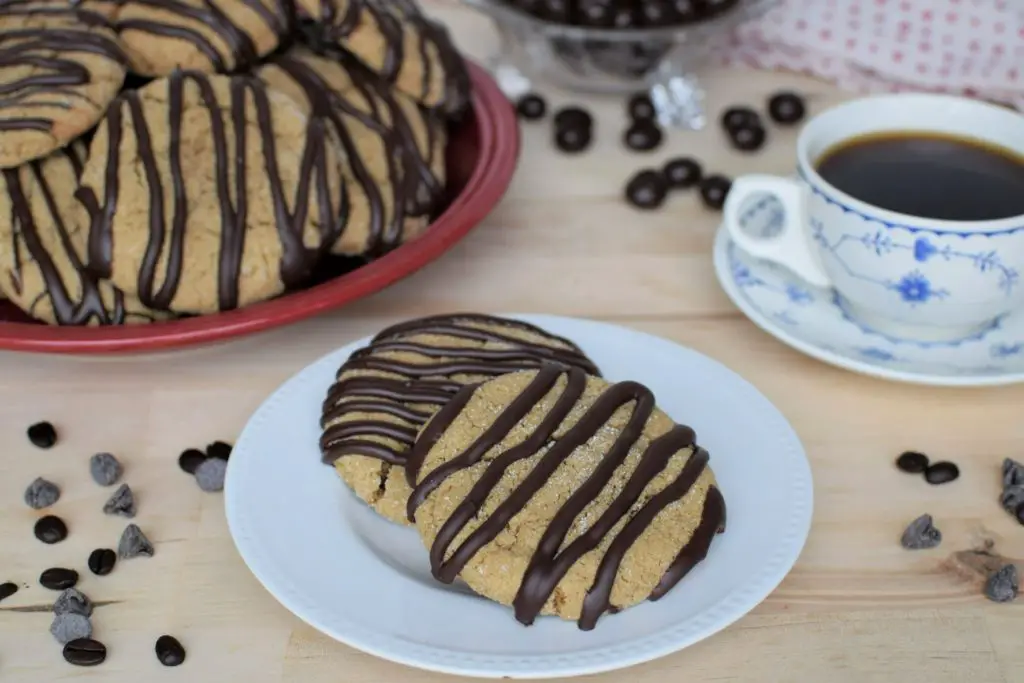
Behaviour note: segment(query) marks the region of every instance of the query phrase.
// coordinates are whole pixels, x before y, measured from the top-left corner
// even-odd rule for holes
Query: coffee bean
[[[86,595],[75,588],[69,587],[61,592],[61,593],[55,601],[52,608],[55,614],[78,614],[87,617],[91,616],[93,610],[93,606],[90,599]]]
[[[51,448],[57,442],[57,435],[54,427],[50,422],[43,421],[30,426],[27,431],[27,435],[31,443],[36,446],[43,449]]]
[[[42,586],[51,590],[62,590],[73,587],[77,584],[79,577],[78,572],[74,570],[65,568],[51,568],[43,571],[39,577],[39,581]]]
[[[230,444],[222,441],[216,441],[206,446],[206,455],[210,458],[218,458],[224,460],[228,460],[232,452],[233,448]]]
[[[180,454],[178,461],[179,467],[184,471],[190,474],[194,474],[195,470],[207,457],[203,452],[196,449],[187,449]]]
[[[103,506],[103,512],[106,514],[118,515],[130,518],[134,517],[136,513],[136,503],[133,493],[128,484],[122,484],[113,494]]]
[[[520,98],[516,104],[517,112],[521,118],[528,120],[538,120],[544,117],[547,110],[547,105],[545,100],[539,95],[531,93]]]
[[[770,97],[768,101],[768,112],[771,119],[781,125],[793,125],[804,118],[806,110],[803,98],[792,92],[780,92]]]
[[[18,585],[12,582],[0,583],[0,601],[1,601],[14,595],[19,589]]]
[[[657,125],[650,121],[637,121],[626,130],[623,140],[625,145],[629,148],[635,151],[650,151],[655,149],[661,145],[663,138],[663,134],[661,130]]]
[[[87,564],[91,572],[99,576],[105,576],[111,573],[116,563],[117,557],[116,553],[111,549],[102,548],[94,550],[89,556]]]
[[[222,490],[226,473],[227,465],[226,461],[218,458],[210,458],[200,464],[196,471],[195,475],[197,483],[202,490],[208,492],[216,492]]]
[[[94,666],[102,663],[106,659],[107,651],[105,646],[101,643],[90,638],[81,638],[69,642],[64,646],[63,655],[66,661],[71,664],[78,666]]]
[[[625,191],[626,199],[634,206],[638,208],[648,210],[657,208],[662,205],[666,197],[668,188],[667,183],[663,175],[657,171],[649,169],[638,171],[628,182]]]
[[[123,473],[123,469],[116,457],[109,453],[97,453],[90,458],[90,473],[95,482],[101,486],[108,486],[112,485],[118,481]]]
[[[896,458],[896,466],[904,472],[917,474],[925,471],[929,464],[929,459],[925,454],[914,451],[906,451]]]
[[[724,206],[725,200],[728,193],[731,188],[731,181],[727,178],[718,174],[704,177],[700,183],[700,191],[703,202],[709,208],[719,210]]]
[[[738,128],[756,126],[761,127],[761,119],[759,114],[749,107],[737,106],[726,109],[721,118],[721,126],[729,133]]]
[[[635,121],[642,120],[653,120],[656,115],[656,111],[650,98],[646,93],[641,93],[635,95],[629,99],[627,107],[628,114],[631,119]]]
[[[555,144],[557,148],[566,153],[577,153],[583,151],[588,148],[592,140],[591,132],[589,128],[579,127],[562,127],[555,130]]]
[[[730,139],[733,147],[740,151],[749,152],[755,151],[759,149],[764,145],[767,135],[765,129],[759,125],[740,126],[730,131]]]
[[[27,488],[24,494],[24,501],[30,507],[37,510],[50,507],[58,501],[61,493],[59,488],[53,483],[42,478],[36,478]]]
[[[141,556],[152,557],[155,551],[154,547],[138,526],[134,524],[129,524],[123,532],[118,545],[118,556],[122,559],[127,559]]]
[[[159,661],[164,665],[170,667],[178,666],[184,662],[186,657],[186,651],[179,641],[175,638],[169,635],[163,635],[157,639],[155,646],[156,655]]]
[[[914,550],[935,548],[941,543],[942,537],[940,530],[935,527],[931,515],[926,514],[920,516],[908,525],[901,537],[901,544],[905,549]]]
[[[92,626],[88,617],[75,613],[61,613],[55,615],[50,628],[50,632],[59,643],[64,644],[77,640],[90,638],[92,634]]]
[[[61,518],[53,515],[47,515],[36,521],[34,528],[34,532],[37,539],[47,544],[56,544],[67,538],[68,530],[66,525]]]
[[[935,485],[945,484],[956,480],[959,476],[959,467],[953,463],[944,461],[930,465],[925,471],[925,478],[928,483]]]
[[[684,157],[670,160],[666,163],[663,169],[663,174],[670,187],[677,189],[686,189],[695,185],[700,181],[702,174],[702,169],[700,164],[695,159]]]
[[[556,128],[567,128],[567,127],[591,129],[593,126],[593,117],[585,110],[576,106],[568,106],[559,110],[554,117],[554,124]]]
[[[1024,464],[1009,458],[1003,460],[1002,471],[1003,487],[1018,485],[1024,485]]]
[[[984,585],[984,594],[989,600],[1001,603],[1012,602],[1018,596],[1019,588],[1019,578],[1015,564],[1007,564],[990,576]]]

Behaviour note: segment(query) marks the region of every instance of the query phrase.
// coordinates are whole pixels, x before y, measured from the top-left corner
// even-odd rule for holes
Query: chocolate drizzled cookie
[[[406,523],[406,504],[410,489],[402,469],[420,428],[463,386],[521,370],[552,364],[562,367],[578,367],[596,375],[597,368],[574,343],[523,322],[478,314],[455,314],[413,320],[384,330],[342,365],[323,405],[321,449],[325,463],[333,464],[347,484],[379,513],[397,523]]]
[[[429,549],[433,576],[446,584],[460,577],[479,594],[515,608],[516,619],[529,626],[541,613],[577,620],[581,629],[592,630],[601,614],[662,597],[705,557],[715,535],[725,528],[725,505],[708,465],[709,453],[697,446],[693,429],[676,424],[656,407],[653,394],[636,382],[607,383],[576,368],[548,367],[509,375],[463,389],[424,427],[408,459],[406,474],[415,488],[408,501],[408,512]]]

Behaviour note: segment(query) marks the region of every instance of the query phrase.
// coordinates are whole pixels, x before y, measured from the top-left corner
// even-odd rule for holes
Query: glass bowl
[[[618,94],[648,91],[655,106],[659,122],[664,126],[691,129],[703,128],[707,120],[703,104],[703,91],[694,73],[715,47],[723,44],[740,25],[760,16],[776,4],[779,0],[743,0],[717,15],[697,22],[676,26],[652,28],[595,28],[555,23],[527,14],[501,0],[462,0],[468,5],[488,15],[496,25],[500,41],[498,51],[491,59],[490,67],[504,93],[514,100],[534,88],[534,81],[545,80],[577,92]]]

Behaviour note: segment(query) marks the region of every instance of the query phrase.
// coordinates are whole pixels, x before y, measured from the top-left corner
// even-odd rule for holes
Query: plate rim
[[[354,639],[330,625],[314,622],[305,606],[293,607],[288,591],[272,588],[276,580],[260,573],[258,552],[244,542],[252,537],[238,517],[233,471],[230,462],[224,493],[225,512],[232,540],[245,565],[267,592],[288,611],[315,630],[347,646],[382,659],[418,669],[460,676],[524,679],[578,676],[623,669],[673,654],[707,638],[734,624],[763,602],[787,576],[802,554],[810,533],[814,507],[813,472],[803,444],[795,430],[780,410],[751,383],[717,360],[668,339],[616,324],[581,318],[541,314],[499,314],[504,317],[519,319],[543,326],[560,321],[597,330],[611,328],[634,337],[638,342],[671,347],[675,353],[681,351],[715,367],[715,371],[726,373],[750,389],[752,399],[763,403],[766,410],[771,412],[790,447],[788,451],[792,459],[791,506],[786,513],[788,527],[784,533],[788,542],[779,544],[779,550],[766,561],[764,575],[704,610],[700,616],[712,624],[676,640],[661,633],[659,647],[648,644],[656,635],[624,641],[639,654],[589,664],[566,660],[589,657],[608,648],[585,649],[574,655],[540,655],[538,664],[528,668],[516,668],[513,662],[524,657],[511,655],[487,657],[504,663],[504,668],[451,664],[452,654],[466,654],[431,646],[418,645],[415,649],[436,653],[433,658],[424,660],[404,649],[376,647],[370,639]],[[255,410],[236,442],[236,450],[244,449],[245,438],[260,414],[288,396],[288,387],[301,387],[320,365],[340,362],[335,356],[368,340],[366,336],[325,354],[307,365],[280,384]],[[353,627],[359,622],[340,616]],[[681,628],[691,625],[691,621],[679,622]]]
[[[735,243],[730,239],[726,226],[722,222],[716,232],[713,249],[714,270],[720,286],[728,297],[744,316],[760,329],[784,344],[823,363],[865,376],[912,385],[954,388],[977,388],[1012,385],[1024,382],[1024,373],[1007,373],[996,375],[940,375],[887,368],[821,348],[791,334],[755,308],[731,279],[727,255],[728,246]]]
[[[478,133],[478,157],[464,188],[424,234],[375,261],[325,283],[240,309],[180,320],[133,326],[77,327],[6,321],[0,322],[0,350],[65,355],[90,355],[142,353],[196,347],[286,326],[345,305],[379,291],[412,274],[439,258],[477,226],[493,211],[509,188],[520,157],[521,135],[514,109],[489,72],[467,57],[466,62],[473,84],[472,104]]]

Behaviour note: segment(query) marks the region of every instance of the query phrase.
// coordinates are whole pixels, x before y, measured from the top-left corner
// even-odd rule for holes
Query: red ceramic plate
[[[422,236],[377,260],[332,277],[321,284],[238,310],[168,322],[131,326],[91,327],[58,327],[32,321],[9,302],[0,300],[0,349],[73,354],[151,351],[189,346],[228,339],[292,323],[338,307],[382,289],[435,260],[471,230],[494,208],[509,187],[519,156],[519,130],[515,112],[492,78],[480,66],[469,64],[474,90],[473,111],[453,134],[447,159],[452,199],[448,207]],[[340,258],[334,265],[340,272],[353,267]]]

